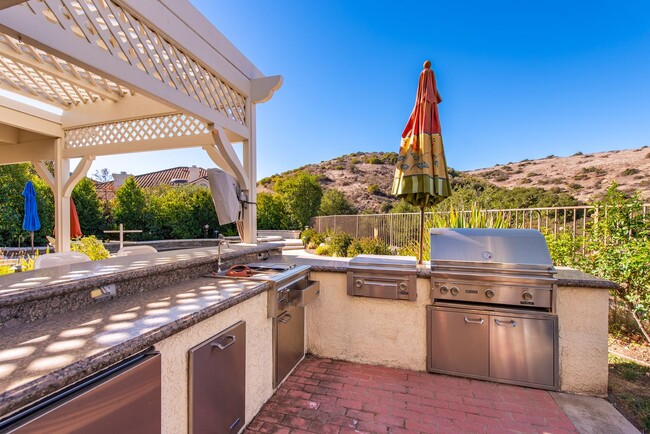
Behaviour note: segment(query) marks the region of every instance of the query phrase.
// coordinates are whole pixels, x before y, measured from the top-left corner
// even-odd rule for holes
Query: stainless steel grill
[[[427,363],[429,371],[452,374],[549,389],[558,389],[558,366],[557,351],[558,329],[555,305],[556,273],[543,235],[536,230],[520,229],[432,229],[430,234],[431,246],[431,303],[427,312],[428,336],[428,352]]]
[[[379,298],[409,300],[414,301],[416,297],[416,277],[417,261],[415,257],[403,257],[376,255],[359,255],[350,260],[347,275],[347,295]]]
[[[554,311],[555,270],[543,235],[536,230],[522,229],[431,229],[431,263],[432,301],[444,300],[502,305],[539,310]]]

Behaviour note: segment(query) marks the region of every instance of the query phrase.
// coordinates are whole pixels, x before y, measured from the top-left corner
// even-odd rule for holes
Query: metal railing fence
[[[395,213],[393,214],[374,214],[319,216],[311,219],[311,227],[320,232],[332,229],[346,232],[356,238],[370,237],[379,239],[391,246],[402,247],[418,241],[418,236],[420,213]],[[545,233],[556,235],[564,233],[570,234],[574,237],[587,235],[587,231],[591,224],[598,219],[599,208],[592,206],[573,206],[565,207],[502,209],[479,210],[488,219],[505,218],[511,228],[530,228],[539,230]],[[434,218],[435,212],[426,212],[425,217],[425,228]],[[455,213],[463,214],[465,218],[469,218],[472,210],[462,210]],[[644,219],[650,209],[650,204],[645,204],[642,208]],[[444,217],[449,212],[440,212]],[[607,214],[607,207],[603,210]]]

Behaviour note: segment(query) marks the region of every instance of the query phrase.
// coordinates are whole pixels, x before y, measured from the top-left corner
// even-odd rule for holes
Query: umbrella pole
[[[33,256],[34,252],[34,232],[32,231],[30,231],[31,247],[31,253]]]
[[[423,264],[423,243],[424,221],[424,211],[425,207],[421,205],[420,210],[420,218],[419,239],[419,264]]]

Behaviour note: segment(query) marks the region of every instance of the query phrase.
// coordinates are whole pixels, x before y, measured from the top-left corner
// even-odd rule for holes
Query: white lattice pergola
[[[247,59],[204,17],[186,0],[5,0],[0,3],[0,88],[61,108],[61,115],[0,95],[0,164],[31,162],[54,191],[58,251],[69,251],[69,197],[74,186],[85,175],[96,156],[193,147],[202,147],[216,164],[236,177],[249,202],[256,202],[256,158],[255,105],[267,101],[282,84],[281,76],[266,77]],[[256,210],[252,204],[244,211],[244,242],[256,242]],[[233,142],[243,142],[243,161],[239,160],[232,146]],[[56,176],[52,176],[43,164],[54,160]],[[82,159],[70,175],[70,161],[73,157]]]

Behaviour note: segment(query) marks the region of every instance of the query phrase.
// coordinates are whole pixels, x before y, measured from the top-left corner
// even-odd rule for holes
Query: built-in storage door
[[[215,433],[238,433],[245,423],[245,378],[246,356],[246,331],[245,322],[241,321],[189,351],[190,375],[190,432],[194,434]]]
[[[428,370],[432,370],[480,376],[487,376],[489,371],[488,364],[489,316],[482,314],[442,309],[429,306],[427,317],[429,336],[430,341],[428,346],[429,356]]]
[[[503,316],[490,316],[490,377],[519,382],[524,382],[550,386],[554,385],[554,378],[555,365],[554,361],[555,347],[554,339],[556,323],[554,318],[527,318]]]
[[[286,311],[274,319],[274,327],[276,335],[275,355],[276,369],[274,380],[274,387],[283,381],[304,355],[304,308],[300,307],[289,307]]]
[[[128,434],[159,434],[161,430],[161,360],[158,353],[131,360],[113,367],[60,393],[47,398],[41,409],[33,408],[23,411],[24,419],[18,413],[15,418],[18,422],[8,427],[0,426],[0,432],[22,434],[57,434],[80,433],[105,434],[123,433]]]

